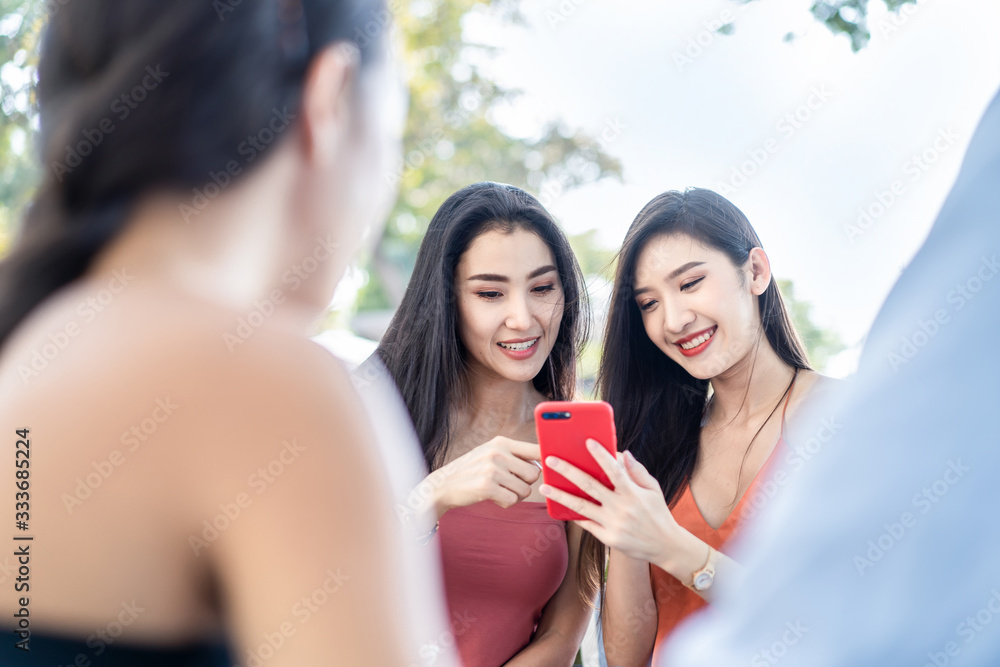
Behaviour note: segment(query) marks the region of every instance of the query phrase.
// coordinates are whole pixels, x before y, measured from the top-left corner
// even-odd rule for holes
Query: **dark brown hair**
[[[313,56],[332,43],[355,41],[363,63],[370,61],[377,41],[369,33],[387,15],[381,0],[271,0],[255,2],[209,2],[205,0],[127,0],[76,0],[59,5],[44,33],[38,75],[41,162],[47,169],[10,255],[0,263],[0,348],[27,315],[59,289],[83,275],[93,260],[122,230],[138,197],[157,188],[187,193],[196,188],[220,188],[219,175],[238,180],[227,167],[237,158],[247,165],[238,149],[251,136],[263,132],[277,112],[292,118],[299,109],[304,75]]]

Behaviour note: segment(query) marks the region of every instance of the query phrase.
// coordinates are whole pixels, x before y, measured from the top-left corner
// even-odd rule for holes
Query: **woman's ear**
[[[750,251],[748,259],[751,280],[750,287],[751,293],[758,296],[764,293],[770,283],[772,278],[769,260],[764,250],[759,247],[755,247]]]
[[[335,163],[343,141],[349,130],[350,114],[352,109],[351,100],[360,60],[358,49],[350,42],[340,42],[327,47],[313,59],[305,76],[300,124],[302,131],[303,149],[307,160],[316,166],[327,167]]]

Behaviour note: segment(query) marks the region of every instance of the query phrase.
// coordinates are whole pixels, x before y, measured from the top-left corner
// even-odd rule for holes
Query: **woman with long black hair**
[[[428,664],[402,600],[410,597],[400,553],[403,542],[367,419],[345,369],[306,336],[329,301],[367,227],[380,225],[392,197],[382,178],[399,149],[400,118],[384,111],[406,107],[382,39],[350,40],[387,11],[379,0],[266,0],[251,2],[76,0],[60,3],[45,32],[38,77],[43,180],[9,257],[0,264],[0,435],[5,445],[0,467],[12,513],[16,480],[22,529],[3,552],[22,548],[23,584],[0,597],[3,633],[0,664],[146,665],[267,665],[271,667]],[[442,595],[423,598],[424,618],[445,622]],[[427,564],[422,575],[436,583],[436,569]]]
[[[606,546],[611,548],[601,612],[604,646],[609,665],[644,665],[681,620],[712,599],[714,581],[739,582],[740,566],[725,554],[729,540],[748,515],[748,503],[773,458],[783,455],[783,427],[821,379],[810,367],[771,272],[769,260],[755,231],[738,207],[713,191],[695,188],[662,193],[647,204],[632,223],[619,256],[599,378],[602,397],[614,406],[619,448],[618,460],[590,446],[615,485],[610,491],[568,463],[552,460],[554,467],[594,497],[600,506],[543,485],[542,493],[589,518],[578,523],[591,533],[585,548],[591,590],[602,586]]]
[[[408,407],[431,474],[415,489],[409,510],[432,515],[440,523],[424,538],[440,540],[454,638],[466,663],[477,667],[572,665],[585,630],[589,609],[578,578],[579,528],[550,518],[538,489],[540,479],[533,410],[543,400],[571,400],[575,391],[575,356],[584,336],[585,312],[583,278],[567,239],[539,201],[518,187],[488,182],[471,185],[450,196],[437,211],[422,242],[407,292],[377,350]]]

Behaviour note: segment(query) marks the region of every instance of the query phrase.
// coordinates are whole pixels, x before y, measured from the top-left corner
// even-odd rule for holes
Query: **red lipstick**
[[[717,330],[717,325],[704,330],[694,333],[675,342],[682,355],[689,357],[695,356],[703,352],[711,343]],[[705,340],[695,347],[687,349],[680,346],[693,341],[706,335],[709,335]]]

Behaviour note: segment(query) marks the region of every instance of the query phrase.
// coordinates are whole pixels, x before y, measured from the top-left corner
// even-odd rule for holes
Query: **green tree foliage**
[[[410,2],[393,8],[403,43],[403,54],[410,94],[410,107],[404,139],[404,160],[388,178],[400,186],[400,197],[393,210],[369,271],[370,281],[360,294],[358,309],[393,308],[401,298],[423,234],[433,214],[446,197],[466,185],[485,180],[511,183],[534,193],[545,202],[568,189],[609,176],[620,177],[620,163],[603,152],[597,140],[562,127],[556,118],[529,139],[510,136],[497,120],[497,115],[517,100],[518,91],[502,87],[482,74],[482,66],[497,54],[495,47],[471,41],[464,34],[463,23],[473,17],[502,22],[520,22],[516,1],[484,3],[473,0],[451,0],[447,2]]]
[[[494,123],[492,111],[516,96],[516,91],[504,90],[487,80],[465,57],[472,53],[489,56],[491,48],[462,40],[462,21],[470,12],[488,9],[511,21],[518,22],[517,0],[497,0],[490,4],[473,0],[421,0],[409,3],[391,0],[405,48],[407,66],[411,77],[411,107],[406,136],[406,158],[398,173],[402,194],[375,260],[398,278],[409,273],[414,240],[420,237],[429,215],[445,196],[462,185],[488,177],[524,186],[537,193],[547,183],[552,193],[610,175],[620,175],[619,165],[601,152],[592,139],[560,131],[557,120],[531,140],[512,139]],[[61,0],[0,0],[0,257],[9,244],[12,227],[31,198],[39,171],[33,144],[37,124],[33,86],[36,75],[38,38],[49,8],[58,12]],[[816,0],[811,7],[812,14],[833,32],[847,35],[855,52],[865,46],[870,37],[867,20],[869,0]],[[362,301],[369,306],[390,306],[392,301],[376,279],[364,293]],[[882,0],[891,11],[917,0]]]
[[[850,39],[852,50],[856,52],[866,46],[871,36],[868,25],[868,8],[869,0],[818,0],[811,6],[811,11],[814,17],[823,23],[835,34],[844,34]],[[898,12],[906,4],[915,4],[917,0],[882,0],[890,11]]]
[[[603,151],[599,140],[565,126],[556,117],[529,137],[512,136],[500,120],[504,111],[517,101],[519,92],[497,84],[484,73],[484,65],[497,55],[496,47],[468,39],[466,25],[471,18],[518,24],[522,21],[518,8],[520,0],[416,0],[412,2],[389,0],[409,87],[410,105],[404,137],[404,156],[395,170],[385,175],[386,181],[399,186],[400,195],[376,251],[366,265],[370,279],[358,297],[359,310],[391,309],[398,303],[413,265],[419,243],[434,211],[449,194],[468,184],[483,180],[503,181],[523,187],[548,203],[569,189],[607,177],[621,177],[621,165]],[[58,12],[61,0],[0,0],[0,258],[9,246],[14,226],[31,198],[40,172],[34,144],[38,121],[34,89],[40,34],[49,10]],[[868,0],[816,0],[811,12],[833,31],[848,34],[856,51],[865,45],[869,36],[866,20]],[[842,346],[836,336],[811,324],[808,304],[794,301],[790,281],[782,285],[813,360],[819,366]],[[601,246],[594,230],[570,238],[585,274],[612,278],[614,251]],[[892,11],[915,0],[882,0]]]
[[[846,348],[837,332],[818,327],[811,319],[811,306],[808,302],[797,300],[794,295],[794,288],[792,280],[778,279],[778,286],[789,309],[792,320],[796,330],[802,339],[810,361],[814,368],[821,371],[825,369],[828,360]]]
[[[597,239],[598,230],[593,229],[576,235],[569,235],[568,238],[583,272],[585,276],[601,275],[610,281],[613,277],[616,254],[614,250],[604,247]]]
[[[34,85],[38,58],[38,41],[46,16],[43,2],[20,0],[0,0],[0,257],[5,254],[14,224],[33,194],[39,171],[34,144],[34,131],[37,121],[35,107]]]
[[[827,26],[830,31],[838,35],[844,35],[850,40],[852,51],[857,52],[866,46],[871,36],[868,23],[868,10],[870,0],[815,0],[809,9],[817,20]],[[905,4],[915,5],[918,0],[881,0],[889,10],[898,13]],[[733,30],[733,24],[729,23],[721,27],[717,32],[730,35]],[[784,41],[794,40],[794,33],[787,33]],[[747,4],[757,0],[734,0],[741,4]]]

